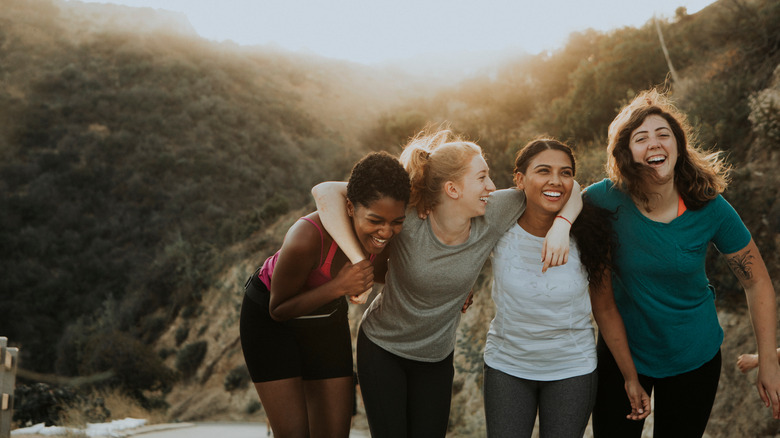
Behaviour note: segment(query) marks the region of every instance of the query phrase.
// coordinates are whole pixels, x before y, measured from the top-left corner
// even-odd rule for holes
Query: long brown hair
[[[634,162],[629,145],[631,133],[644,123],[645,119],[651,115],[657,115],[664,118],[669,124],[676,139],[678,156],[674,169],[674,183],[687,207],[693,210],[699,209],[727,188],[729,167],[723,160],[720,152],[707,154],[687,140],[691,139],[695,143],[695,137],[686,116],[675,107],[667,96],[653,89],[641,93],[630,103],[622,109],[609,126],[609,140],[607,148],[608,155],[606,169],[609,177],[617,187],[638,199],[649,210],[651,193],[646,183],[656,178],[655,171],[644,164]]]

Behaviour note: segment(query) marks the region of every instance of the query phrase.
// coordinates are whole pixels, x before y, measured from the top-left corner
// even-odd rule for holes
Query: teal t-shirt
[[[710,242],[723,254],[737,253],[750,243],[751,235],[732,206],[720,195],[698,210],[688,210],[669,223],[656,222],[643,215],[628,195],[616,188],[610,180],[606,179],[587,188],[585,196],[596,205],[616,212],[613,221],[618,246],[613,254],[613,286],[616,303],[624,321],[631,351],[638,373],[657,378],[673,376],[699,368],[715,356],[723,340],[723,332],[718,321],[714,299],[714,292],[705,273],[705,258]]]

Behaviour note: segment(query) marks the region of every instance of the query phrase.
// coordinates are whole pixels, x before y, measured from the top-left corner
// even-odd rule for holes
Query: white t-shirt
[[[494,276],[492,294],[496,307],[496,315],[491,323],[486,342],[484,360],[490,367],[519,378],[541,381],[558,380],[588,374],[594,371],[597,364],[594,329],[591,320],[591,307],[588,289],[587,273],[580,261],[580,256],[575,243],[571,242],[568,262],[561,266],[549,268],[546,273],[542,273],[541,252],[544,238],[532,236],[516,223],[498,242],[491,256]]]

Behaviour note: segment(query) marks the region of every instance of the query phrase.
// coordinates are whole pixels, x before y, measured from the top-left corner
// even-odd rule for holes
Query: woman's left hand
[[[625,389],[629,399],[632,409],[631,413],[626,416],[627,419],[636,421],[645,419],[651,412],[650,398],[644,389],[640,384],[638,380],[625,381]]]
[[[759,394],[766,407],[771,407],[774,419],[780,419],[780,367],[775,357],[774,362],[766,366],[759,365],[758,377],[756,384]]]

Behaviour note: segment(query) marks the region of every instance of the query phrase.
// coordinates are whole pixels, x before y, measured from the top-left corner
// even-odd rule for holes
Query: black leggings
[[[372,438],[388,437],[392,438],[415,437],[434,438],[446,436],[449,417],[454,372],[453,363],[453,353],[440,362],[423,362],[402,358],[383,349],[368,339],[361,329],[357,341],[357,354],[358,378]]]
[[[714,358],[697,369],[679,375],[662,378],[653,378],[639,374],[640,383],[649,395],[655,389],[654,412],[654,438],[700,438],[705,431],[717,391],[721,367],[721,354],[719,350]],[[644,421],[635,421],[626,419],[626,415],[632,410],[624,388],[624,381],[615,361],[601,337],[599,337],[597,349],[598,353],[598,388],[596,404],[593,413],[593,426],[594,438],[641,437]]]

